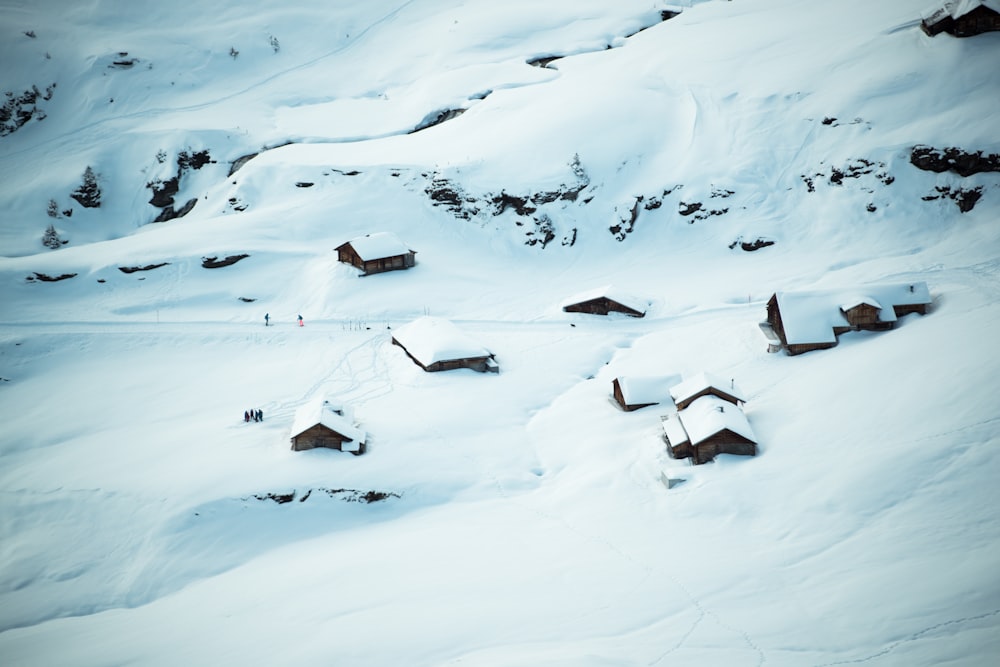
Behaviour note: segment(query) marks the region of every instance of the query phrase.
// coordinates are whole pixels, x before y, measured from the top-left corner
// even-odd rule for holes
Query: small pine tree
[[[59,209],[56,200],[50,199],[47,206],[47,215],[52,218],[59,218]]]
[[[51,249],[56,249],[67,243],[67,241],[62,240],[59,236],[54,226],[50,224],[43,235],[42,240],[43,245]]]
[[[83,176],[83,183],[70,196],[86,208],[98,208],[101,204],[101,197],[102,193],[98,184],[98,177],[90,166],[87,166]]]

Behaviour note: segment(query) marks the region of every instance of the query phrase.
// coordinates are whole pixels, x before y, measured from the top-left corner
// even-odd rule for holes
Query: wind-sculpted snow
[[[299,2],[292,6],[39,1],[0,9],[0,55],[11,117],[26,120],[0,139],[0,663],[13,665],[341,664],[348,665],[991,665],[1000,661],[1000,588],[996,577],[1000,366],[994,338],[1000,322],[1000,173],[989,167],[996,153],[997,32],[962,40],[923,34],[913,2],[684,2],[678,7],[630,1]],[[758,447],[756,456],[721,455],[698,467],[669,455],[661,422],[669,403],[625,413],[611,395],[618,377],[695,377],[704,372],[738,385]],[[891,331],[846,331],[835,348],[797,355],[771,354],[760,328],[773,293],[919,282],[931,290],[928,313],[900,316]],[[423,372],[392,339],[394,331],[424,316],[449,320],[494,356],[500,373]],[[301,406],[325,399],[347,408],[349,425],[366,434],[366,452],[291,451],[292,425]],[[380,231],[397,235],[416,254],[413,268],[360,277],[333,249]],[[643,304],[643,318],[563,312],[566,300],[611,285]]]

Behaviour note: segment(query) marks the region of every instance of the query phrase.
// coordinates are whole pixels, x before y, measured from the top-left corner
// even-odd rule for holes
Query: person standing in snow
[[[244,415],[244,419],[245,423],[248,423],[250,418],[249,416],[249,412],[245,410]]]
[[[304,326],[303,318],[300,313],[298,316],[298,323],[300,327]]]
[[[263,419],[263,413],[261,409],[257,409],[257,421],[262,423]]]
[[[269,313],[266,313],[264,317],[265,321],[265,326],[269,326]]]

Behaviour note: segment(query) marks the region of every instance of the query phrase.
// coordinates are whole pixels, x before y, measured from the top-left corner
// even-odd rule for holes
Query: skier
[[[248,410],[247,412],[246,410],[244,413],[244,419],[245,423],[248,423],[250,419]]]
[[[263,421],[263,413],[261,409],[258,409],[256,414],[258,423]]]
[[[298,323],[300,327],[304,326],[303,318],[300,313],[298,316]]]
[[[264,317],[265,321],[265,326],[269,326],[269,313],[266,313]]]

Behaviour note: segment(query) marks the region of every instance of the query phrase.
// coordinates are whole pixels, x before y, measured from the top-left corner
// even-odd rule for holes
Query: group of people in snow
[[[244,412],[244,419],[245,423],[254,422],[263,422],[263,414],[262,410],[258,409],[252,409]]]

